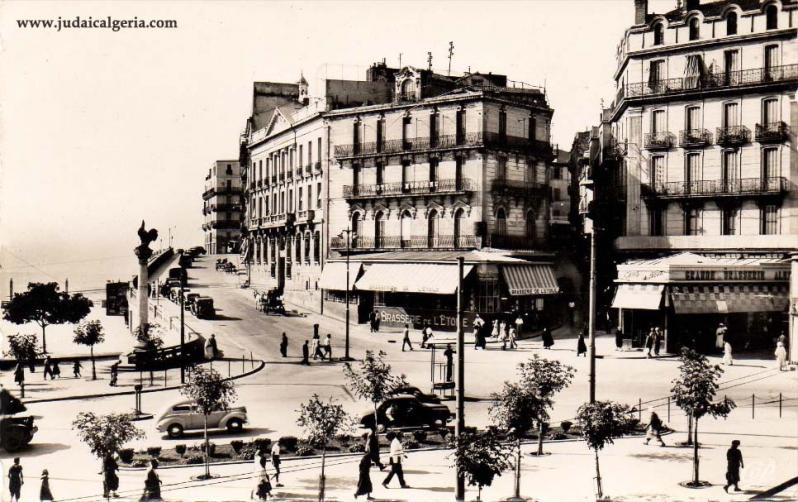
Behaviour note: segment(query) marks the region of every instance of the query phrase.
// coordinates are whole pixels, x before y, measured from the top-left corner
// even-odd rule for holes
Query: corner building
[[[243,210],[241,176],[238,160],[220,160],[215,161],[205,177],[205,189],[203,193],[203,211],[204,221],[202,227],[204,234],[204,247],[209,254],[216,254],[235,253],[239,251],[241,235],[241,226]]]

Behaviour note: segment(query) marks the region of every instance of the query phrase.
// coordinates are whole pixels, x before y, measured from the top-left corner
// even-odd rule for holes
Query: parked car
[[[157,418],[157,430],[168,434],[170,438],[180,438],[186,430],[202,430],[204,426],[204,416],[194,400],[184,400],[167,407]],[[226,429],[231,432],[240,432],[248,421],[246,407],[241,406],[214,411],[208,417],[208,428],[221,429]]]
[[[170,290],[170,297],[169,295],[170,300],[176,303],[179,303],[180,299],[180,291],[181,291],[179,287],[172,287]],[[183,294],[185,295],[190,294],[190,290],[188,289],[183,289]]]
[[[380,403],[377,409],[377,423],[379,429],[388,428],[412,428],[431,427],[435,428],[444,426],[453,419],[453,415],[446,405],[433,403],[426,403],[411,395],[396,395]],[[374,423],[374,410],[362,413],[360,422],[362,426],[371,428]]]
[[[31,442],[35,433],[38,431],[38,427],[34,425],[34,417],[21,415],[27,409],[19,399],[14,396],[6,389],[0,389],[0,448],[5,449],[9,453],[18,451]]]
[[[213,319],[215,316],[215,311],[213,299],[209,297],[203,297],[201,296],[194,299],[191,306],[191,311],[197,318],[204,319]]]
[[[179,258],[178,263],[180,267],[185,268],[190,268],[193,262],[193,257],[189,255],[185,254],[181,254]]]
[[[187,253],[195,257],[201,255],[205,255],[206,251],[204,247],[200,246],[195,246],[188,249]]]
[[[184,306],[186,310],[190,310],[192,305],[195,300],[201,296],[200,294],[196,293],[190,293],[186,295],[185,294]]]
[[[407,385],[398,388],[392,393],[395,395],[404,394],[414,396],[420,401],[426,403],[441,403],[440,397],[434,394],[425,393],[418,388],[414,386]]]
[[[169,268],[168,275],[168,279],[175,279],[179,281],[183,285],[185,285],[187,281],[187,273],[185,269],[180,267]]]

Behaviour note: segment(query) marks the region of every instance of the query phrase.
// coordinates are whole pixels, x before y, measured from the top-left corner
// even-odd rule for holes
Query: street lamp
[[[345,301],[346,306],[345,317],[345,352],[344,361],[352,361],[349,350],[350,346],[350,265],[350,261],[351,241],[358,236],[351,228],[348,228],[343,230],[338,236],[340,238],[344,238],[344,234],[346,234],[346,278]]]

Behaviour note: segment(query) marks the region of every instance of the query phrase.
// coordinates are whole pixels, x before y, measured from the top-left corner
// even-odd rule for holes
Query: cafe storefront
[[[626,337],[632,339],[633,345],[640,346],[651,327],[658,326],[665,332],[665,350],[676,353],[681,346],[692,346],[704,353],[715,352],[715,332],[721,322],[728,327],[727,337],[735,351],[768,349],[772,347],[780,333],[788,333],[788,318],[790,262],[779,258],[718,258],[689,253],[682,253],[661,258],[628,261],[618,266],[615,296],[611,307],[618,310],[618,322]]]

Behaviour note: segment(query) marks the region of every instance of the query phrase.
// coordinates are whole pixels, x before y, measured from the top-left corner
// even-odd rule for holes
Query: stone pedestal
[[[148,269],[148,265],[147,260],[139,260],[138,289],[138,307],[139,313],[138,326],[146,326],[148,323],[148,298],[149,294]]]
[[[794,363],[798,362],[798,253],[794,253],[791,257],[790,285],[789,294],[789,317],[788,358],[790,362]]]

